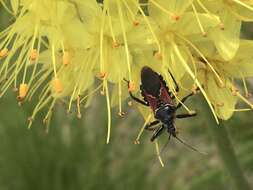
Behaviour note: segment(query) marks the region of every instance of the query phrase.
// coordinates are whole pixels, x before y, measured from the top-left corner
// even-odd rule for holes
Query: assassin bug
[[[130,90],[129,94],[133,100],[145,106],[149,106],[152,110],[154,114],[156,120],[145,126],[146,130],[154,131],[154,132],[150,140],[153,141],[158,137],[166,130],[169,134],[169,140],[171,136],[172,136],[178,140],[182,143],[195,151],[200,152],[193,147],[185,143],[182,139],[178,138],[177,133],[174,122],[177,117],[178,119],[192,117],[197,115],[197,113],[176,114],[176,112],[182,105],[182,103],[186,101],[190,96],[194,95],[194,93],[191,93],[182,99],[181,102],[176,105],[174,102],[175,97],[166,85],[166,83],[161,75],[154,71],[148,66],[144,66],[141,71],[141,86],[140,84],[141,95],[143,96],[143,100],[140,99],[134,96]],[[175,85],[175,91],[178,92],[179,88],[177,83],[172,74],[169,72],[172,79]],[[129,86],[129,81],[125,80],[128,82]]]

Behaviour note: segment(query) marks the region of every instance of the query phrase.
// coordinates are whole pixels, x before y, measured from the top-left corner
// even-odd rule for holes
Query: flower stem
[[[225,168],[229,174],[237,189],[239,190],[243,189],[244,190],[249,190],[251,189],[249,184],[244,175],[237,158],[231,141],[224,121],[221,121],[219,125],[217,127],[217,124],[213,117],[210,117],[211,114],[208,107],[206,107],[204,111],[206,113],[204,113],[206,117],[204,118],[208,118],[209,128],[211,132],[217,148],[221,159],[223,162]]]

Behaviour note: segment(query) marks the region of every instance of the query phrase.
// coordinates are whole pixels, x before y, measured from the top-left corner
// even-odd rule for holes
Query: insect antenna
[[[128,83],[129,81],[125,78],[123,78],[124,81]]]
[[[171,136],[171,134],[170,134],[168,139],[164,145],[163,146],[159,154],[162,155],[166,149],[167,145],[168,146]]]
[[[201,154],[206,155],[208,154],[205,152],[200,151],[198,150],[194,147],[188,144],[184,141],[178,137],[176,136],[174,137],[181,143],[190,149]]]
[[[165,144],[164,144],[162,148],[159,152],[159,156],[162,156],[164,154],[167,147],[169,143],[171,135],[169,135],[169,137]],[[155,157],[154,159],[154,162],[152,168],[154,167],[157,161]]]

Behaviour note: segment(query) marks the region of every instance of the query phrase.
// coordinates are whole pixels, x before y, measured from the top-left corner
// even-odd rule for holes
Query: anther
[[[20,83],[19,92],[19,96],[18,96],[20,99],[21,100],[25,98],[27,94],[28,90],[28,85],[24,83],[22,83],[21,85]]]
[[[134,19],[133,24],[134,26],[138,26],[139,25],[139,21],[135,20]]]
[[[33,120],[32,116],[31,116],[27,118],[27,121],[30,123],[34,122],[33,121]]]
[[[54,88],[57,93],[61,93],[63,91],[63,87],[61,82],[59,78],[55,78],[53,81]]]
[[[42,124],[47,124],[48,123],[48,119],[46,118],[44,118],[42,122],[44,123]]]
[[[202,34],[203,37],[207,37],[207,33],[205,32],[203,33]]]
[[[199,91],[199,89],[195,83],[192,88],[192,92],[195,94],[197,94]]]
[[[224,25],[223,23],[220,23],[220,26],[219,26],[221,30],[225,30]]]
[[[105,94],[104,90],[101,90],[100,93],[101,95],[105,95]]]
[[[35,61],[37,59],[38,55],[38,53],[36,49],[33,49],[30,54],[30,59],[31,61]]]
[[[155,58],[159,60],[162,60],[162,54],[159,52],[155,52],[154,55]]]
[[[102,80],[104,80],[106,78],[107,74],[106,72],[101,72],[97,74],[97,77],[101,79]]]
[[[121,44],[115,41],[112,43],[112,47],[115,48],[119,47],[120,45]]]
[[[7,48],[3,48],[5,49],[0,50],[0,58],[3,58],[7,56],[9,51]]]
[[[232,95],[235,96],[236,96],[239,91],[235,86],[232,86],[231,89]]]
[[[132,101],[128,101],[128,106],[131,107],[133,105]]]
[[[63,65],[66,66],[70,64],[70,59],[69,52],[65,51],[63,54],[62,61],[63,59]]]
[[[245,92],[245,97],[248,98],[252,97],[252,94],[248,92],[246,94]]]
[[[17,92],[19,89],[16,87],[15,86],[12,90],[14,91],[12,92]]]
[[[173,15],[172,18],[173,20],[178,21],[181,17],[178,15]]]
[[[124,117],[125,116],[125,112],[121,112],[123,111],[119,112],[118,111],[118,115],[121,117]]]
[[[216,106],[221,107],[225,106],[224,105],[224,103],[222,102],[218,103],[216,103]]]
[[[196,114],[196,111],[192,110],[191,111],[190,109],[189,114],[192,115]]]
[[[135,90],[135,83],[133,82],[129,82],[128,87],[128,91],[131,92]]]

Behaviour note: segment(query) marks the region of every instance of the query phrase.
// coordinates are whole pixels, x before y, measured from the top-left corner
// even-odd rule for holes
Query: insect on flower
[[[144,66],[141,71],[141,83],[140,87],[141,93],[144,99],[144,101],[134,96],[130,90],[129,93],[131,98],[137,102],[145,106],[149,106],[152,110],[154,114],[156,120],[145,126],[145,129],[150,131],[154,131],[154,132],[150,140],[153,142],[158,137],[166,130],[169,134],[169,140],[171,136],[172,136],[185,145],[191,149],[195,151],[200,152],[198,150],[191,146],[187,144],[181,139],[177,136],[177,132],[175,126],[175,119],[178,118],[178,119],[192,117],[197,115],[196,111],[195,113],[176,114],[176,112],[188,98],[194,94],[193,92],[185,97],[176,105],[174,101],[175,97],[166,85],[166,83],[161,75],[160,75],[147,66]],[[178,92],[179,88],[176,81],[171,73],[169,73],[175,85],[176,92]],[[128,82],[129,85],[129,81]]]

